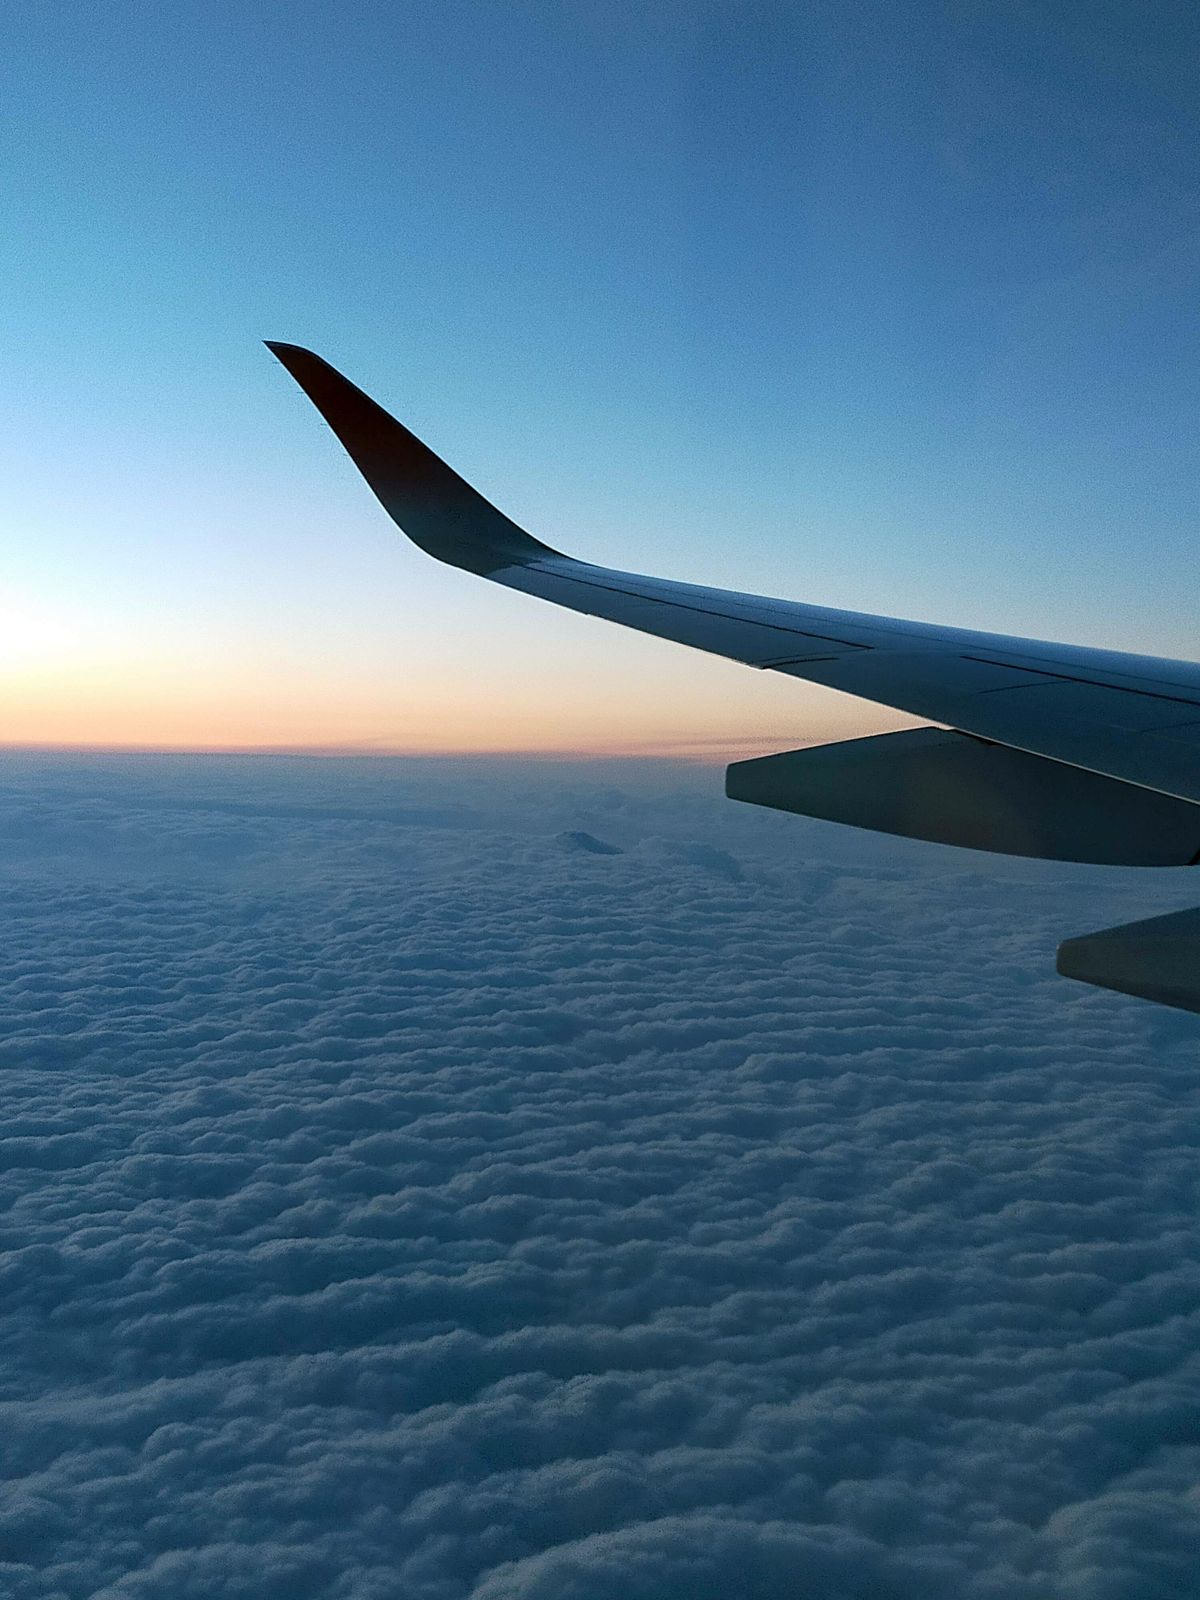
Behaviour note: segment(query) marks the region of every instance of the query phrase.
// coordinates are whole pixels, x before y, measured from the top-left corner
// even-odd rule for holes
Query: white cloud
[[[16,1597],[320,1596],[441,1600],[820,1594],[824,1599],[1166,1600],[1191,1594],[1200,1546],[1194,1175],[1199,1126],[1193,1019],[1069,985],[1052,975],[1052,947],[1065,933],[1185,903],[1186,879],[1009,864],[883,841],[724,804],[709,772],[491,764],[63,761],[10,762],[0,800],[4,862],[0,1165],[0,1426],[10,1496],[0,1516],[0,1588]],[[622,853],[563,847],[582,834]]]

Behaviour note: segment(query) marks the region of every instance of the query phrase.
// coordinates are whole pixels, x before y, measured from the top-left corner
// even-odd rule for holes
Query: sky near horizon
[[[337,364],[539,538],[603,563],[864,610],[1193,657],[1200,341],[1197,80],[1200,20],[1193,6],[746,4],[515,4],[81,6],[16,6],[6,20],[4,305],[0,742],[178,748],[740,753],[901,725],[890,713],[563,613],[435,565],[403,542],[261,339],[306,343]]]

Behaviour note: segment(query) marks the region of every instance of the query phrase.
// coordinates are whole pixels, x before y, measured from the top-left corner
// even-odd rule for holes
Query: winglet
[[[477,492],[414,435],[320,357],[297,345],[265,340],[266,346],[298,383],[328,423],[389,515],[416,544],[439,560],[483,575],[557,552],[526,533]]]

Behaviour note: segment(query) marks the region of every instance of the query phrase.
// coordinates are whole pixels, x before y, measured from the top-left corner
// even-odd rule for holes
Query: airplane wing
[[[682,583],[591,565],[542,543],[514,524],[381,407],[314,353],[293,344],[267,344],[314,403],[395,523],[431,556],[542,600],[745,663],[858,695],[942,725],[734,763],[727,773],[727,792],[734,798],[898,834],[1015,854],[1134,865],[1191,865],[1200,860],[1200,664],[1162,659],[945,627]],[[1133,989],[1114,979],[1114,938],[1104,944],[1103,976],[1090,977],[1081,940],[1069,941],[1071,975],[1149,997],[1147,982]],[[1200,967],[1192,1003],[1175,982],[1168,1003],[1200,1010]]]

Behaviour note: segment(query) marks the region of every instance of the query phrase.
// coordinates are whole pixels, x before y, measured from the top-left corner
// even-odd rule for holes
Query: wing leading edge
[[[595,566],[560,553],[518,527],[381,407],[316,354],[296,345],[268,341],[268,346],[314,403],[397,526],[433,557],[552,603],[768,670],[818,683],[914,714],[969,737],[972,750],[930,751],[915,763],[907,745],[904,765],[917,787],[892,784],[876,814],[863,798],[863,761],[787,766],[791,787],[779,792],[780,767],[771,773],[771,800],[746,792],[747,799],[866,826],[1011,852],[1144,864],[1185,864],[1200,857],[1200,665],[925,624],[698,586]],[[993,828],[986,819],[963,821],[974,803],[966,799],[946,830],[929,816],[933,776],[969,768],[975,785],[996,783],[1006,816],[1015,804],[1027,813],[1025,823]],[[987,746],[1022,754],[989,761],[978,754]],[[880,772],[887,736],[876,744],[875,773]],[[848,773],[840,803],[836,775],[839,765]],[[730,792],[764,785],[732,780]]]

